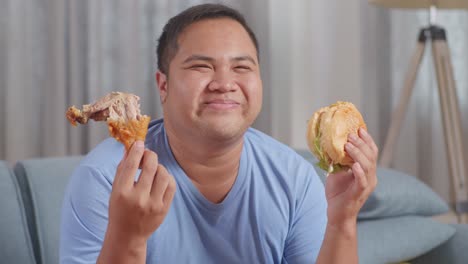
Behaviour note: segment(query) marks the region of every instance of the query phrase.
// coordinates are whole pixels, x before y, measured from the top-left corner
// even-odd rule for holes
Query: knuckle
[[[166,192],[170,193],[174,193],[176,190],[176,184],[174,180],[172,179],[170,179],[166,189]]]
[[[148,172],[154,173],[156,171],[157,165],[152,159],[145,159],[143,162],[142,166],[142,170]]]
[[[158,158],[157,154],[154,151],[148,150],[145,151],[145,156],[147,156],[149,160],[153,161],[152,162],[157,164],[158,162]]]
[[[136,198],[133,203],[135,208],[136,208],[140,211],[146,211],[146,199],[145,199],[141,196],[140,196]]]
[[[360,168],[364,173],[363,177],[367,177],[365,176],[368,175],[369,171],[367,164],[364,164],[360,163],[359,166],[360,164]]]
[[[153,202],[150,207],[150,209],[149,209],[151,214],[159,214],[163,212],[163,210],[164,206],[163,206],[162,202]]]
[[[349,143],[348,142],[345,146],[347,152],[350,153],[354,153],[356,152],[356,148],[353,144]]]
[[[168,189],[173,190],[175,190],[176,186],[176,182],[174,178],[175,177],[170,176],[169,179]]]
[[[128,203],[126,202],[130,200],[130,194],[128,192],[121,190],[114,190],[113,192],[113,196],[115,200],[116,200],[120,203]]]
[[[164,175],[168,174],[167,170],[166,169],[163,165],[159,164],[158,165],[158,173],[161,173],[159,174]]]
[[[149,152],[153,155],[154,159],[154,162],[157,164],[159,164],[159,158],[156,152],[152,151]]]
[[[359,196],[358,200],[358,204],[361,205],[365,203],[367,195],[365,194],[360,196]]]
[[[160,176],[161,181],[166,181],[170,180],[167,178],[171,177],[170,175],[164,166],[160,164],[158,164],[158,166],[157,173],[159,178]]]
[[[361,147],[365,145],[365,142],[360,138],[358,138],[356,142],[357,146]]]
[[[126,171],[130,171],[136,168],[138,166],[134,166],[136,165],[132,162],[126,161],[128,162],[124,162],[122,165],[122,170]]]
[[[367,181],[364,179],[362,179],[361,182],[361,184],[360,184],[362,188],[362,189],[366,189],[367,188],[369,184],[368,181]]]

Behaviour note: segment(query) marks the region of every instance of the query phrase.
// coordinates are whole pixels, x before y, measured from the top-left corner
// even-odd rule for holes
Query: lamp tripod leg
[[[421,39],[421,34],[424,34],[423,29],[420,34],[419,40],[417,44],[416,49],[411,60],[407,74],[405,77],[404,86],[401,92],[398,104],[392,115],[391,121],[390,125],[382,151],[380,157],[379,166],[386,167],[390,167],[391,163],[393,157],[394,147],[396,143],[398,135],[400,131],[404,117],[414,86],[417,75],[418,69],[419,69],[424,52],[426,43],[426,39]]]
[[[440,102],[448,162],[450,175],[452,180],[452,198],[455,204],[455,210],[459,222],[467,223],[468,219],[468,193],[466,183],[466,179],[467,173],[465,165],[461,122],[460,115],[460,110],[456,93],[456,89],[451,61],[449,48],[445,36],[445,32],[441,28],[443,34],[439,35],[434,35],[432,45],[433,56],[438,85]]]

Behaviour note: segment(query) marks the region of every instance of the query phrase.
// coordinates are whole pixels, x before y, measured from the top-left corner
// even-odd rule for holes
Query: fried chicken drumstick
[[[141,115],[139,101],[139,97],[133,94],[120,92],[113,92],[103,97],[93,104],[89,104],[83,105],[82,110],[79,109],[74,106],[69,107],[66,113],[66,117],[74,127],[78,125],[76,123],[85,124],[91,119],[97,121],[106,121],[108,125],[110,135],[123,144],[127,151],[136,140],[143,140],[144,142],[147,133],[148,125],[150,121],[150,117],[146,115]]]

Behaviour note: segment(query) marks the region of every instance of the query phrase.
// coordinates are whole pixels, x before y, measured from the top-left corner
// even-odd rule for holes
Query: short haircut
[[[227,6],[220,4],[201,4],[189,8],[170,19],[164,27],[161,35],[159,39],[156,51],[158,68],[163,74],[168,74],[169,68],[169,64],[177,52],[178,48],[178,38],[185,28],[196,22],[208,19],[228,18],[240,23],[247,32],[255,46],[257,53],[257,60],[259,57],[259,49],[257,40],[255,35],[247,23],[243,15],[236,10]]]

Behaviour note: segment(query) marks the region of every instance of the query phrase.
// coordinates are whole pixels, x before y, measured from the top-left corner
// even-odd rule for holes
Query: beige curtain
[[[154,51],[155,39],[163,22],[182,3],[170,4],[166,1],[162,2],[141,0],[135,1],[115,0],[71,1],[55,0],[5,0],[7,5],[2,8],[2,51],[6,63],[2,63],[2,72],[6,73],[2,78],[2,117],[0,158],[12,161],[25,158],[74,154],[80,154],[87,151],[107,136],[107,128],[102,124],[91,123],[88,127],[71,127],[63,116],[69,105],[80,105],[92,101],[109,92],[116,90],[132,92],[140,95],[143,111],[155,118],[161,115],[153,76],[155,61]]]
[[[156,67],[155,56],[155,45],[163,26],[167,19],[191,5],[204,2],[224,2],[245,11],[261,2],[239,1],[151,0],[2,0],[0,11],[0,125],[0,158],[13,162],[20,159],[39,157],[68,155],[85,153],[108,136],[106,125],[92,122],[86,127],[71,127],[63,115],[69,105],[80,105],[93,101],[111,91],[125,91],[135,93],[141,97],[142,112],[158,119],[162,114],[154,77]],[[246,12],[256,21],[260,20],[252,13]],[[266,119],[262,116],[259,122]]]
[[[372,134],[379,144],[383,139],[383,125],[389,121],[390,105],[389,97],[391,88],[390,73],[390,18],[388,12],[369,6],[366,1],[313,1],[302,0],[298,1],[271,1],[270,16],[271,69],[272,109],[272,134],[279,139],[296,148],[308,148],[305,136],[307,121],[315,110],[339,100],[351,101],[361,110]]]

